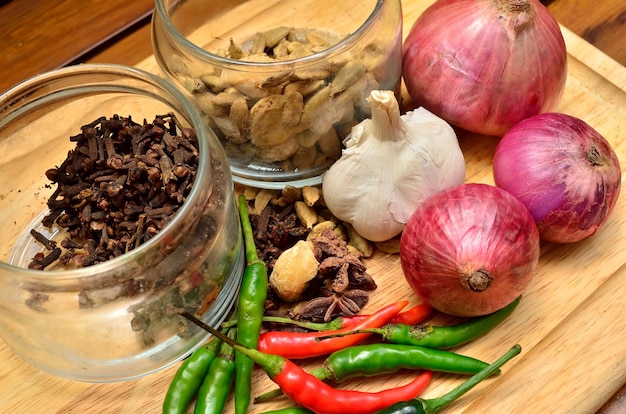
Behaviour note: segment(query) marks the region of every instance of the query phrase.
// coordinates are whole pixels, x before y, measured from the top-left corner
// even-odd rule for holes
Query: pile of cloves
[[[88,266],[120,256],[147,241],[161,230],[183,204],[192,187],[198,164],[198,141],[194,130],[182,126],[173,114],[157,115],[152,122],[136,123],[130,117],[101,117],[82,127],[80,133],[69,138],[76,144],[61,165],[46,171],[46,176],[57,187],[47,201],[49,212],[42,221],[43,227],[50,228],[57,225],[66,237],[59,244],[33,229],[30,234],[48,251],[36,253],[28,268],[42,270],[55,264],[60,264],[67,268]]]

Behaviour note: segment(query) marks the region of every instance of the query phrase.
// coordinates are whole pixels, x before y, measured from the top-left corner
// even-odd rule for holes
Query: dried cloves
[[[37,253],[31,263],[30,268],[43,269],[57,262],[67,267],[84,267],[116,257],[138,246],[159,232],[183,203],[191,188],[198,164],[198,143],[194,131],[181,125],[173,114],[156,116],[153,122],[136,123],[131,118],[114,115],[110,118],[100,117],[81,128],[81,133],[69,138],[77,144],[61,165],[46,171],[46,177],[58,186],[47,202],[49,212],[42,221],[43,227],[59,226],[68,236],[61,243],[61,248],[40,233],[32,230],[33,237],[51,253]]]

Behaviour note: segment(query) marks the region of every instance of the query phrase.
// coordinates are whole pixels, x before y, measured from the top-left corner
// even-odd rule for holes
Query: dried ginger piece
[[[269,284],[276,294],[283,300],[289,302],[293,302],[299,299],[310,281],[316,277],[319,264],[314,255],[311,243],[300,239],[294,246],[282,252],[274,264],[273,270],[269,278]]]

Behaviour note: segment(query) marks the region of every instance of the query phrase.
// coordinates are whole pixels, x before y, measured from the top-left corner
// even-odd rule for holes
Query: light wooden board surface
[[[593,413],[626,382],[626,245],[626,190],[622,192],[615,210],[605,227],[591,238],[572,245],[543,245],[539,270],[513,315],[488,335],[456,351],[489,361],[494,359],[515,343],[523,345],[522,354],[504,367],[502,375],[481,385],[449,408],[448,413],[468,413]],[[158,413],[167,387],[178,365],[141,379],[114,384],[89,384],[66,381],[38,371],[20,359],[0,340],[0,413]],[[624,181],[626,166],[626,69],[563,27],[569,54],[569,71],[566,91],[557,110],[583,119],[605,136],[616,150],[621,163]],[[366,263],[379,286],[365,310],[369,310],[406,297],[414,304],[419,300],[411,294],[402,274],[397,256],[378,253]],[[492,183],[491,158],[497,142],[492,139],[467,135],[459,138],[468,164],[467,181]],[[393,387],[408,381],[414,374],[405,372],[374,379],[351,381],[343,386],[369,390]],[[430,397],[440,395],[460,382],[462,378],[438,374],[424,395]],[[404,1],[405,35],[417,17],[430,2]],[[256,395],[274,387],[262,371],[256,370],[252,394]],[[287,399],[279,399],[274,402],[251,407],[253,413],[289,406]],[[159,74],[156,63],[151,57],[137,66]],[[305,362],[304,367],[316,366],[319,360]],[[232,412],[231,400],[225,412]]]

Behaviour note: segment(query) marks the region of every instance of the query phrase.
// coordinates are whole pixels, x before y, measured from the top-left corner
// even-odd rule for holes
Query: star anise
[[[366,272],[366,268],[361,260],[359,254],[351,252],[341,257],[334,256],[328,257],[321,262],[319,266],[319,271],[321,275],[333,275],[331,282],[331,289],[335,292],[341,293],[349,288],[347,287],[359,288],[365,290],[374,290],[377,286],[373,279]]]
[[[346,291],[349,287],[364,290],[374,290],[377,286],[373,279],[366,272],[366,267],[362,261],[359,253],[355,252],[349,251],[345,242],[337,237],[333,231],[329,229],[325,229],[320,235],[312,239],[317,260],[320,260],[319,273],[322,277],[330,280],[330,287],[333,292],[340,293]]]
[[[336,235],[332,229],[328,228],[324,228],[318,236],[312,238],[312,241],[316,258],[320,262],[327,257],[342,257],[348,254],[347,243]]]
[[[342,293],[333,292],[325,289],[323,292],[323,296],[310,300],[295,311],[293,317],[297,319],[302,319],[328,322],[335,316],[343,315],[344,316],[352,316],[356,315],[369,299],[369,293],[363,290],[357,289],[348,290]]]

